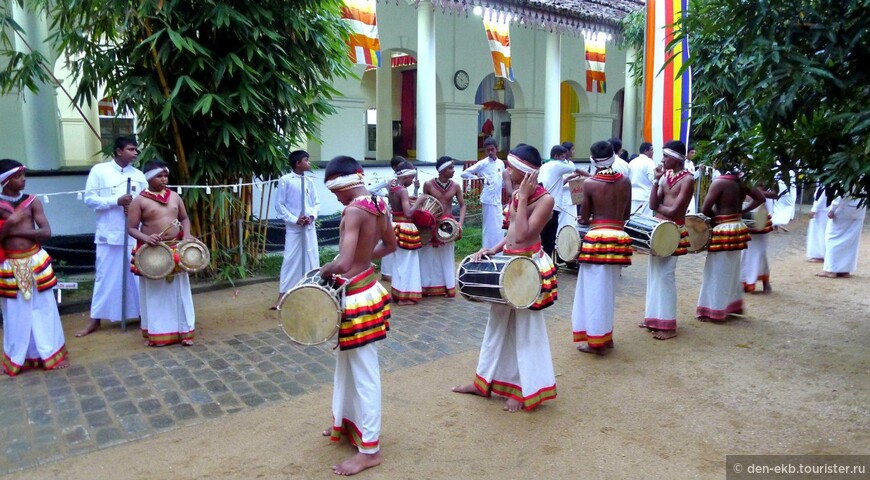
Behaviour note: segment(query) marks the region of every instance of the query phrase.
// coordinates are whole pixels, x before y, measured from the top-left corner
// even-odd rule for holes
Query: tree
[[[140,123],[139,140],[143,146],[142,159],[160,155],[171,165],[171,184],[232,185],[257,177],[275,176],[286,169],[289,146],[316,135],[318,120],[334,111],[329,102],[337,92],[331,85],[334,78],[351,74],[347,52],[347,28],[340,15],[342,0],[262,0],[247,2],[223,0],[102,0],[32,1],[16,0],[19,4],[47,15],[51,33],[47,41],[64,55],[77,87],[74,97],[79,104],[95,102],[104,96],[113,98],[120,112],[136,112]],[[247,220],[251,213],[251,188],[234,193],[231,189],[189,189],[182,192],[192,216],[194,235],[204,236],[213,251],[236,251],[238,240],[237,219]],[[34,78],[47,82],[46,72],[38,64],[45,60],[37,53],[14,53],[5,28],[0,43],[9,62],[0,77],[4,91],[36,88]],[[20,29],[4,9],[2,21],[14,31]]]
[[[828,189],[828,198],[848,192],[866,199],[870,186],[870,73],[863,63],[870,57],[868,0],[694,0],[682,25],[684,34],[688,36],[692,57],[690,63],[693,73],[693,137],[705,140],[708,161],[724,163],[745,163],[756,177],[769,180],[774,173],[795,170],[821,181]]]

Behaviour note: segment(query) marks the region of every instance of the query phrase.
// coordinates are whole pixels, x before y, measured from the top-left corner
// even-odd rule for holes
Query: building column
[[[544,110],[538,109],[508,109],[511,116],[511,127],[510,148],[520,143],[523,143],[534,146],[543,152],[542,142],[544,141],[544,133],[543,129],[544,121]],[[545,152],[549,153],[549,147],[547,147]]]
[[[322,119],[319,129],[319,140],[308,140],[307,150],[312,161],[328,161],[337,156],[342,155],[350,156],[359,161],[365,159],[366,147],[366,99],[357,97],[338,97],[332,99],[332,105],[337,112]]]
[[[575,120],[575,145],[576,157],[581,158],[587,157],[592,144],[601,140],[607,140],[612,137],[612,132],[615,115],[608,113],[574,113],[572,115]]]
[[[382,64],[376,69],[376,109],[377,113],[376,136],[376,160],[388,160],[392,158],[393,152],[392,120],[393,116],[392,93],[392,74],[393,74],[389,52],[382,52]]]
[[[440,133],[438,143],[438,150],[460,161],[466,161],[477,160],[477,129],[478,117],[481,106],[476,104],[450,103],[445,102],[437,106],[438,129]]]
[[[630,73],[628,62],[635,57],[635,50],[631,47],[626,53],[624,98],[623,123],[622,127],[623,135],[623,148],[630,153],[638,151],[639,143],[637,132],[637,88]]]
[[[544,121],[543,144],[541,148],[542,157],[547,158],[548,154],[543,153],[549,151],[553,146],[561,143],[560,134],[560,87],[561,73],[560,60],[561,56],[560,33],[552,32],[547,35],[545,63],[544,108]]]
[[[436,110],[436,47],[434,21],[434,8],[429,2],[423,2],[417,10],[417,23],[418,31],[416,103],[416,159],[426,161],[433,162],[437,159],[436,146],[437,139]]]

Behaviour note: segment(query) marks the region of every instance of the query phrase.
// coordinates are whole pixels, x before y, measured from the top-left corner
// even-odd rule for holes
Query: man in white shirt
[[[824,262],[826,228],[828,220],[828,210],[827,199],[824,187],[820,182],[814,194],[814,200],[809,215],[809,219],[807,231],[807,239],[806,254],[809,262],[820,263]]]
[[[576,215],[562,205],[563,191],[567,188],[564,184],[564,176],[576,173],[589,175],[567,159],[568,150],[560,144],[552,147],[550,154],[551,159],[540,168],[538,180],[556,201],[552,216],[541,233],[542,246],[545,252],[553,258],[556,236],[559,228],[563,223],[563,215],[570,215],[572,220],[576,224]],[[573,203],[569,207],[574,208]],[[575,259],[564,259],[571,261]]]
[[[652,159],[653,150],[652,143],[645,142],[640,145],[640,154],[629,163],[629,177],[632,186],[631,195],[631,210],[632,214],[639,214],[647,216],[653,216],[652,210],[649,207],[649,200],[650,192],[654,178],[656,165]]]
[[[684,168],[691,173],[696,182],[696,190],[699,183],[698,181],[701,175],[701,171],[696,166],[692,160],[696,153],[696,149],[690,144],[687,148],[686,159]],[[697,201],[697,196],[693,193],[689,204],[687,214],[698,214]],[[719,176],[717,174],[714,179]]]
[[[613,148],[615,157],[614,162],[610,168],[616,172],[628,177],[629,175],[629,165],[625,158],[627,158],[627,153],[622,147],[622,141],[618,138],[614,137],[607,141],[613,146]]]
[[[320,266],[315,224],[319,209],[319,202],[312,179],[304,177],[304,173],[311,170],[309,154],[301,150],[291,152],[289,159],[292,172],[279,178],[276,202],[276,209],[286,228],[284,255],[280,276],[278,301],[270,308],[277,309],[283,294],[293,288],[306,272]]]
[[[503,218],[502,199],[502,190],[510,195],[512,188],[509,177],[505,182],[506,170],[504,164],[496,155],[497,151],[497,142],[491,137],[484,140],[484,149],[486,156],[461,173],[462,179],[483,179],[484,183],[481,193],[480,200],[482,207],[482,248],[491,249],[500,243],[504,236],[502,229]]]
[[[93,165],[86,182],[84,203],[96,212],[96,228],[95,232],[96,258],[95,275],[90,320],[85,328],[76,333],[76,337],[85,336],[100,328],[102,319],[115,322],[140,316],[138,290],[138,278],[130,272],[131,251],[135,241],[129,238],[127,251],[124,251],[124,239],[127,234],[126,223],[126,210],[134,195],[138,195],[147,185],[144,174],[131,165],[138,159],[137,141],[129,137],[120,137],[115,140],[113,161]],[[122,313],[122,275],[126,275],[126,311]],[[126,193],[128,179],[130,179],[131,193]]]
[[[823,272],[815,275],[822,277],[831,278],[848,278],[857,268],[858,253],[867,207],[861,204],[861,200],[850,195],[842,197],[836,197],[832,202],[827,213],[828,221],[826,228],[825,250]]]

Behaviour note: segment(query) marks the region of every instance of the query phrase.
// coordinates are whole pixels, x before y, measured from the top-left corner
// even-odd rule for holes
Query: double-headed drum
[[[580,252],[583,239],[590,228],[588,225],[573,224],[575,225],[566,225],[561,228],[557,234],[555,244],[556,253],[562,261],[570,264],[576,262]]]
[[[205,244],[197,239],[190,239],[179,242],[175,247],[178,257],[178,264],[180,268],[188,272],[198,272],[208,267],[210,263],[210,254]]]
[[[458,222],[454,219],[449,217],[441,219],[435,231],[435,237],[442,243],[449,243],[458,240],[461,236],[461,229]]]
[[[689,253],[696,253],[708,250],[712,235],[712,230],[709,219],[705,215],[699,214],[688,214],[685,218],[685,224],[688,234],[690,245],[687,249]]]
[[[171,274],[176,269],[176,264],[175,253],[171,247],[164,243],[160,243],[155,245],[144,244],[138,247],[134,256],[133,261],[136,268],[140,275],[150,279],[162,279]]]
[[[765,204],[761,203],[757,208],[742,215],[742,220],[750,230],[763,230],[767,224],[768,218],[768,211]]]
[[[306,273],[296,286],[283,295],[279,303],[278,308],[280,315],[280,325],[285,334],[294,342],[304,345],[314,345],[326,342],[338,332],[342,316],[341,299],[343,288],[337,287],[334,283],[323,280],[320,275],[320,269],[315,269]]]
[[[680,231],[677,225],[673,222],[640,215],[632,215],[625,224],[624,230],[632,239],[632,246],[641,251],[647,252],[653,255],[665,257],[672,255],[679,246],[680,238]]]
[[[525,309],[532,305],[540,294],[541,290],[541,274],[533,260],[527,257],[517,256],[496,256],[474,261],[469,255],[460,264],[457,274],[457,284],[460,294],[468,300],[504,304],[520,309]]]
[[[434,197],[426,194],[421,194],[418,198],[419,204],[413,215],[413,222],[419,228],[435,228],[442,215],[443,211],[440,201]]]

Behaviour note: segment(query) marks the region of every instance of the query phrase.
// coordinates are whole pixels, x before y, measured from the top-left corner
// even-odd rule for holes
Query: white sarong
[[[486,204],[482,204],[482,248],[493,249],[504,237],[504,231],[502,228],[504,217],[503,209],[498,206]]]
[[[825,257],[825,238],[828,219],[827,215],[828,211],[827,208],[820,208],[815,213],[814,218],[809,219],[807,232],[806,255],[808,259],[821,259]]]
[[[133,319],[140,316],[139,299],[139,278],[130,271],[131,253],[132,249],[136,244],[135,240],[131,240],[129,245],[130,249],[125,254],[123,245],[96,244],[96,267],[90,315],[91,319],[100,319],[118,322],[122,320],[121,308],[122,290],[122,275],[127,275],[126,290],[126,319]]]
[[[393,270],[391,281],[391,294],[395,302],[404,301],[419,301],[422,297],[422,289],[420,268],[419,249],[410,250],[399,247],[394,253]]]
[[[612,336],[616,287],[623,265],[608,265],[581,263],[578,272],[572,314],[573,340],[577,342],[586,341],[590,347],[606,347],[612,340]]]
[[[730,251],[708,252],[703,273],[703,277],[696,312],[696,318],[708,318],[715,321],[722,321],[730,314],[739,314],[743,312],[743,288],[740,280],[741,268],[741,251],[737,250]]]
[[[192,298],[188,272],[176,273],[172,281],[168,282],[164,279],[155,280],[142,277],[139,284],[140,291],[141,329],[144,337],[155,346],[167,345],[193,339],[195,331],[195,313]]]
[[[678,257],[674,256],[664,257],[649,255],[648,267],[644,325],[650,328],[662,330],[676,330],[677,326],[676,316],[677,304],[677,295],[675,275],[676,264]]]
[[[293,288],[307,271],[320,267],[318,246],[317,242],[316,231],[313,225],[302,226],[293,224],[286,224],[284,255],[281,270],[279,292],[284,293]],[[303,237],[305,242],[305,249],[303,252]]]
[[[440,296],[455,297],[456,291],[455,285],[456,275],[454,268],[454,261],[455,241],[435,247],[431,245],[424,245],[419,251],[422,292],[423,296]]]
[[[751,233],[751,240],[747,245],[747,249],[742,251],[741,266],[741,278],[743,286],[745,292],[751,292],[755,291],[755,284],[760,281],[763,282],[769,282],[770,278],[770,271],[767,254],[767,250],[769,234]]]
[[[334,387],[332,407],[333,421],[332,440],[339,441],[341,433],[347,435],[351,443],[357,447],[360,453],[373,454],[379,451],[379,437],[381,429],[381,386],[377,348],[376,344],[372,343],[361,347],[338,351],[334,376]]]
[[[555,377],[545,320],[542,312],[525,309],[518,310],[506,305],[492,304],[480,351],[479,361],[476,372],[475,386],[483,395],[488,396],[492,393],[511,398],[522,403],[524,409],[530,410],[545,401],[554,399],[556,395]]]
[[[20,291],[16,298],[0,298],[0,308],[2,306],[4,358],[2,362],[9,375],[17,375],[24,367],[41,367],[48,370],[54,368],[67,357],[64,334],[53,292],[49,290],[39,292],[34,284],[30,300],[26,300]]]
[[[827,223],[824,262],[824,271],[836,273],[853,273],[857,268],[858,250],[865,217],[866,207],[850,213],[844,208],[840,208],[834,219],[829,219]]]

